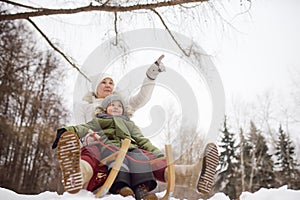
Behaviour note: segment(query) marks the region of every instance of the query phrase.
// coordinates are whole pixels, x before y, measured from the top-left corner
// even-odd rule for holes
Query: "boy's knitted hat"
[[[93,91],[96,95],[97,93],[97,88],[100,82],[106,78],[109,78],[113,80],[114,81],[113,77],[110,75],[105,73],[101,73],[91,78],[91,85],[92,93]]]
[[[120,101],[122,104],[124,110],[124,101],[121,96],[113,94],[112,94],[108,96],[103,100],[101,107],[105,110],[106,110],[109,104],[113,101]]]

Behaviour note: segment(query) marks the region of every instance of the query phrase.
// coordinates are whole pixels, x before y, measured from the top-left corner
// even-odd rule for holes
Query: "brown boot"
[[[158,200],[158,198],[155,194],[149,193],[149,190],[147,186],[143,184],[139,185],[135,190],[135,196],[136,200]]]
[[[198,191],[199,192],[204,195],[207,195],[211,190],[213,186],[214,182],[214,178],[217,166],[219,162],[219,159],[217,147],[215,144],[211,143],[209,143],[206,147],[203,161],[203,165],[200,177],[198,183],[197,187]]]
[[[152,193],[151,194],[147,194],[144,198],[144,200],[158,200],[158,196],[157,198],[156,194]]]
[[[134,192],[133,191],[130,187],[126,186],[122,188],[121,188],[119,192],[120,195],[124,197],[129,196],[134,196]]]
[[[63,133],[58,142],[56,154],[57,158],[59,162],[62,173],[62,181],[65,191],[66,191],[73,194],[79,192],[81,189],[83,185],[83,181],[82,174],[80,168],[80,142],[78,138],[76,133],[69,131],[64,133]]]
[[[175,173],[175,186],[183,187],[186,188],[190,188],[199,193],[205,195],[210,192],[211,189],[214,182],[214,176],[217,165],[219,160],[217,148],[215,144],[211,143],[206,145],[204,157],[199,158],[198,162],[192,165],[174,165]],[[165,170],[165,177],[167,181],[167,170]]]

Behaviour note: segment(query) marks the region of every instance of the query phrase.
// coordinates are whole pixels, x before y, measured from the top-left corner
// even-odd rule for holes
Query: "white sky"
[[[253,5],[250,11],[251,19],[245,23],[244,21],[233,24],[242,32],[237,37],[229,39],[223,43],[222,50],[217,65],[223,79],[228,99],[230,99],[230,96],[239,94],[243,97],[250,97],[254,94],[258,94],[270,88],[279,89],[284,89],[289,88],[289,80],[294,68],[300,68],[300,60],[299,56],[300,48],[300,12],[300,1],[294,0],[281,1],[279,0],[265,0],[261,1],[254,1]]]

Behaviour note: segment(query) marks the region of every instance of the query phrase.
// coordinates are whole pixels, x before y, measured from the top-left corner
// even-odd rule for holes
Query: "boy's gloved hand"
[[[159,73],[165,71],[166,71],[165,67],[161,61],[164,57],[164,55],[161,55],[148,69],[146,73],[147,77],[152,80],[155,80]]]
[[[98,138],[100,141],[100,137],[97,134],[97,133],[90,129],[89,128],[88,133],[83,139],[83,146],[88,146],[93,144],[97,144],[98,143],[97,140]]]
[[[59,140],[62,134],[67,131],[65,128],[60,128],[62,129],[58,129],[57,132],[56,137],[54,143],[53,141],[52,149],[55,149],[57,146]]]

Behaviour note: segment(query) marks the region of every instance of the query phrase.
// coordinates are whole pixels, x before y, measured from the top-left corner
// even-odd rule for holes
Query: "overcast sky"
[[[249,13],[250,19],[246,21],[237,22],[233,21],[234,26],[241,30],[241,34],[236,34],[234,39],[229,37],[227,41],[224,41],[220,57],[217,61],[217,66],[222,76],[228,99],[232,95],[240,94],[246,97],[252,96],[254,94],[258,94],[268,89],[285,89],[291,86],[289,82],[294,70],[300,67],[300,60],[299,56],[300,48],[300,1],[294,0],[288,0],[284,1],[276,0],[264,0],[260,1],[254,1]]]

